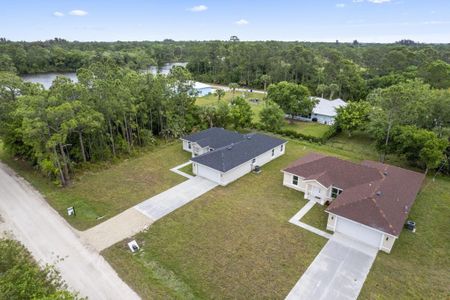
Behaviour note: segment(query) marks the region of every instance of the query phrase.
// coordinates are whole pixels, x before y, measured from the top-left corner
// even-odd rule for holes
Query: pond
[[[57,76],[63,76],[67,77],[73,81],[77,82],[76,72],[51,72],[49,73],[27,74],[19,76],[25,81],[35,83],[41,83],[45,89],[49,89],[52,83]],[[173,67],[177,66],[181,66],[185,67],[188,63],[166,63],[159,71],[162,75],[167,75]],[[158,74],[158,69],[156,66],[152,66],[147,69],[141,71],[145,72],[149,72],[153,74]]]

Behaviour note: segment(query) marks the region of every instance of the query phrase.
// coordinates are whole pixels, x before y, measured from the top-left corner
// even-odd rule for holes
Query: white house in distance
[[[312,113],[307,116],[299,116],[295,118],[304,121],[310,121],[317,122],[323,124],[329,125],[333,125],[335,118],[337,114],[336,109],[340,107],[346,106],[346,102],[341,99],[330,100],[318,97],[310,97],[319,101],[313,109]]]
[[[213,92],[213,88],[211,86],[204,83],[198,82],[194,82],[193,84],[193,88],[195,92],[196,92],[198,97],[202,97],[207,95]]]
[[[287,141],[267,135],[257,133],[243,134],[214,127],[209,129],[183,137],[183,149],[193,153],[192,164],[193,172],[195,175],[203,177],[224,186],[252,171],[255,167],[259,167],[284,154]]]
[[[425,176],[420,173],[373,161],[364,161],[359,164],[320,154],[312,153],[301,158],[283,170],[284,176],[283,185],[295,189],[304,193],[304,198],[322,205],[330,204],[325,210],[328,214],[327,230],[338,232],[389,253],[395,241],[399,236],[409,212],[420,189]]]

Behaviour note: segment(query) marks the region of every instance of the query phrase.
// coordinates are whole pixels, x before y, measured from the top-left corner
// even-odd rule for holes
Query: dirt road
[[[0,163],[0,214],[5,223],[0,227],[9,229],[17,240],[21,241],[39,262],[45,264],[55,264],[61,275],[71,289],[79,292],[81,296],[91,299],[139,299],[138,295],[120,279],[117,274],[101,255],[83,245],[79,238],[64,219],[60,217],[32,187],[12,172],[8,167]]]

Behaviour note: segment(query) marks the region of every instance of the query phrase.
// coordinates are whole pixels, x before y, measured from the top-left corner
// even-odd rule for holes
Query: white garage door
[[[216,171],[212,169],[201,165],[197,165],[197,175],[205,178],[217,183],[220,183],[220,172]]]
[[[363,226],[357,223],[352,222],[338,217],[335,231],[342,233],[354,239],[356,239],[374,247],[379,248],[380,243],[382,234],[379,232]]]

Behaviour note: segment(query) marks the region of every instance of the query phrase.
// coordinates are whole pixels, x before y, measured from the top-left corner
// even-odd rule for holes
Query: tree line
[[[12,154],[30,161],[49,177],[59,181],[63,185],[67,185],[71,179],[71,175],[78,164],[112,159],[122,154],[128,155],[137,147],[153,144],[155,135],[166,137],[177,137],[191,130],[198,121],[195,104],[195,94],[192,89],[191,75],[182,67],[175,67],[169,76],[154,75],[121,68],[109,61],[93,63],[89,68],[81,68],[77,70],[78,84],[65,77],[57,77],[48,91],[39,84],[27,83],[12,73],[0,72],[0,136],[5,146]]]
[[[188,69],[197,81],[226,84],[234,82],[242,86],[257,88],[265,88],[268,84],[286,81],[304,85],[315,95],[331,98],[338,97],[348,100],[364,99],[372,90],[418,78],[436,88],[450,88],[450,45],[441,45],[408,43],[386,44],[281,42],[277,41],[257,42],[193,41],[176,41],[168,40],[157,42],[69,42],[62,39],[33,42],[13,42],[0,38],[0,71],[11,71],[19,74],[55,71],[75,71],[102,59],[110,59],[120,66],[138,70],[153,65],[160,66],[169,62],[188,62]]]

